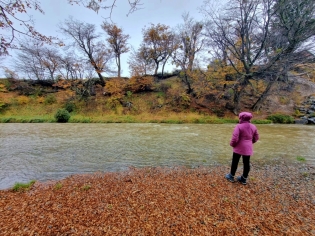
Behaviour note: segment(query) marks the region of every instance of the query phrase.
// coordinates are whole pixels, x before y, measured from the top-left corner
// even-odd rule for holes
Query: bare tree
[[[105,84],[104,78],[102,74],[104,72],[108,72],[109,68],[108,64],[112,58],[112,55],[110,51],[102,41],[98,41],[100,37],[100,35],[96,33],[95,25],[81,22],[71,18],[65,21],[64,25],[61,25],[60,28],[62,32],[70,37],[74,41],[73,45],[77,48],[86,56],[88,61],[92,65],[99,77],[102,86],[106,85]]]
[[[16,70],[21,72],[28,76],[31,80],[34,77],[39,80],[48,79],[55,80],[55,74],[59,66],[60,58],[59,51],[55,48],[41,45],[43,44],[35,40],[31,41],[27,41],[25,40],[21,46],[15,62],[15,66]]]
[[[72,52],[68,54],[60,57],[60,61],[59,72],[64,79],[78,79],[78,77],[76,77],[76,73],[74,69],[75,59],[76,57],[74,52]]]
[[[44,11],[40,8],[40,2],[36,0],[14,0],[16,1],[8,0],[0,0],[0,28],[1,32],[0,41],[0,56],[8,54],[8,49],[17,47],[17,44],[13,42],[15,42],[18,36],[23,35],[44,42],[51,42],[55,38],[45,36],[37,31],[34,27],[33,21],[31,17],[27,19],[22,19],[24,18],[19,16],[22,14],[27,16],[27,11],[33,8],[40,12],[44,15]]]
[[[28,11],[31,9],[38,11],[44,15],[44,11],[41,7],[41,4],[39,0],[0,0],[0,30],[2,31],[0,37],[0,55],[8,55],[8,49],[14,48],[19,44],[15,42],[20,35],[27,36],[34,39],[38,40],[42,42],[52,43],[54,41],[59,44],[63,44],[60,41],[53,37],[46,36],[40,33],[34,26],[33,22],[32,17],[28,15]],[[71,4],[78,4],[93,10],[97,12],[101,9],[110,11],[109,18],[111,18],[112,13],[116,5],[116,0],[67,0]],[[124,0],[129,3],[129,8],[128,15],[139,9],[142,4],[140,0]],[[24,18],[26,14],[27,18]]]
[[[297,60],[296,53],[303,48],[303,44],[314,35],[314,1],[306,0],[232,0],[219,15],[214,11],[205,6],[204,8],[208,16],[209,22],[207,29],[208,36],[212,43],[222,50],[228,64],[234,68],[237,79],[233,86],[234,94],[234,112],[238,113],[240,100],[244,92],[246,87],[251,85],[251,80],[256,79],[263,79],[267,84],[265,92],[260,99],[261,102],[274,83],[278,82],[296,63],[301,63],[301,59]],[[258,108],[258,103],[253,105],[253,110]]]
[[[277,0],[273,6],[274,17],[272,19],[269,38],[264,49],[264,53],[266,64],[258,68],[256,74],[264,78],[267,84],[266,88],[251,108],[258,110],[268,94],[274,84],[288,80],[288,72],[298,64],[307,63],[314,58],[309,56],[312,53],[306,53],[313,51],[314,47],[311,39],[312,37],[314,42],[315,30],[315,2],[310,0]]]
[[[90,9],[96,12],[98,12],[100,9],[109,10],[110,12],[109,18],[111,18],[112,13],[114,9],[116,6],[116,1],[118,0],[109,0],[111,1],[105,0],[69,0],[67,1],[71,4],[81,4]],[[127,15],[127,16],[135,11],[140,9],[141,4],[142,6],[141,0],[128,0],[129,7],[130,7],[128,12]]]
[[[49,73],[49,76],[51,80],[54,80],[55,78],[55,74],[60,64],[60,56],[59,51],[55,48],[44,47],[42,50],[42,63],[44,67],[45,68],[46,68]]]
[[[127,41],[130,37],[131,36],[122,33],[122,29],[118,27],[114,24],[111,24],[104,22],[102,26],[103,30],[107,33],[108,36],[107,41],[109,44],[111,49],[115,56],[117,68],[118,68],[118,77],[121,77],[121,54],[125,53],[129,51],[129,47],[127,45]]]
[[[178,26],[177,32],[175,38],[173,42],[173,47],[174,49],[171,55],[174,62],[176,66],[180,67],[184,74],[184,79],[183,77],[184,82],[188,87],[188,93],[191,93],[192,91],[191,85],[188,74],[192,71],[197,53],[202,49],[203,45],[203,36],[202,34],[203,24],[194,20],[194,19],[189,16],[189,13],[185,13],[182,15],[184,23]]]

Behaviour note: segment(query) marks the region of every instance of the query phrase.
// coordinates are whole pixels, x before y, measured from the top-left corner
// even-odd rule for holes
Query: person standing
[[[235,182],[234,178],[238,165],[241,155],[243,160],[243,175],[238,177],[237,176],[237,181],[245,185],[246,185],[248,176],[250,169],[250,157],[253,153],[253,143],[256,143],[258,141],[259,137],[258,131],[255,125],[251,124],[250,120],[251,120],[253,116],[250,112],[241,112],[239,115],[239,124],[237,124],[233,131],[232,137],[230,143],[233,148],[232,162],[231,167],[230,173],[225,175],[226,179],[231,182]]]

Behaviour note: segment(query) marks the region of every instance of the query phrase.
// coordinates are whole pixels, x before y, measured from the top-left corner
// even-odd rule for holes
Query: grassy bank
[[[157,123],[180,124],[188,123],[203,124],[216,124],[233,123],[237,123],[238,119],[225,118],[221,118],[208,116],[199,116],[187,117],[186,115],[176,114],[177,115],[165,117],[161,116],[146,116],[138,115],[140,116],[124,115],[110,115],[98,117],[78,115],[72,115],[67,123]],[[58,121],[52,116],[45,116],[41,117],[37,116],[34,117],[30,116],[0,116],[0,123],[54,123]],[[269,120],[262,120],[254,119],[251,123],[258,124],[269,124],[273,122]]]
[[[171,89],[172,93],[164,92],[160,90],[135,93],[128,93],[122,96],[115,95],[109,96],[104,96],[103,92],[103,88],[96,88],[96,96],[92,96],[82,99],[73,90],[67,89],[60,89],[46,88],[26,85],[24,81],[20,81],[21,85],[9,86],[7,80],[0,80],[1,89],[0,90],[0,123],[46,123],[57,122],[55,115],[59,109],[66,109],[70,114],[70,118],[68,122],[75,123],[172,123],[176,124],[187,123],[214,124],[231,123],[238,123],[237,117],[217,102],[211,101],[197,101],[196,99],[184,96],[180,92],[183,88],[179,89],[181,85],[177,77],[169,81],[164,81]],[[272,123],[259,113],[255,113],[253,123]],[[12,90],[12,86],[15,88],[25,86],[25,90]],[[26,95],[20,94],[29,90],[33,93]],[[159,85],[163,87],[162,81]]]

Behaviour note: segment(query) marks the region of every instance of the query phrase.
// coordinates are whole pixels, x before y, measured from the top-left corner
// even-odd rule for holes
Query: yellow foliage
[[[125,79],[121,78],[113,78],[115,79],[108,80],[106,83],[105,88],[105,92],[110,94],[111,95],[120,95],[124,94],[127,83],[127,81]]]
[[[0,92],[7,92],[6,86],[4,84],[0,84]]]
[[[44,103],[45,99],[44,97],[38,97],[37,100],[38,103]]]
[[[120,106],[120,97],[114,96],[109,97],[106,101],[106,105],[111,109],[116,108]]]
[[[22,95],[23,96],[18,96],[17,99],[17,103],[21,105],[26,104],[28,104],[30,102],[30,98],[26,96]]]

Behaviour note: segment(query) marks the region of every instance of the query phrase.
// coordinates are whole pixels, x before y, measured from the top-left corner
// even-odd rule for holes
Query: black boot
[[[247,179],[242,176],[238,176],[240,177],[237,177],[237,181],[243,184],[244,185],[248,184],[246,182]]]

